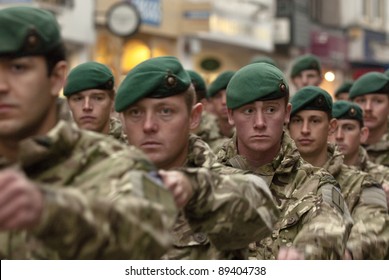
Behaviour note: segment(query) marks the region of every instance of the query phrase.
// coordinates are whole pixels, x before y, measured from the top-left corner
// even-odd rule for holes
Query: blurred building
[[[118,81],[137,64],[149,58],[164,55],[178,56],[186,68],[194,69],[201,73],[209,83],[223,70],[236,70],[250,62],[256,56],[267,56],[272,58],[288,76],[290,62],[297,56],[308,52],[316,55],[321,59],[326,78],[321,86],[331,93],[346,79],[355,78],[368,71],[374,70],[383,71],[389,68],[389,0],[206,0],[29,0],[0,0],[0,8],[9,5],[27,4],[41,6],[54,12],[59,19],[70,54],[71,67],[87,60],[97,60],[111,67]]]
[[[277,36],[275,52],[284,54],[291,59],[303,53],[309,52],[315,54],[321,59],[326,77],[321,86],[331,93],[346,79],[355,79],[367,71],[383,71],[389,67],[389,1],[384,0],[277,0],[276,17],[276,30]]]

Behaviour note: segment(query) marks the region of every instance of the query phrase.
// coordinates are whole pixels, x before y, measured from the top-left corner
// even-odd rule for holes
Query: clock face
[[[122,2],[112,6],[107,13],[107,25],[109,30],[116,35],[123,37],[127,37],[136,33],[140,25],[140,15],[136,7],[130,3]]]

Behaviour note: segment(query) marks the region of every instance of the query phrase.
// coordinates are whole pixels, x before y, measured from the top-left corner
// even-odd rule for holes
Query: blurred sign
[[[200,65],[203,70],[212,71],[214,71],[220,68],[221,64],[221,62],[216,58],[208,57],[201,60]]]
[[[159,26],[161,24],[162,18],[162,13],[161,0],[130,0],[132,1],[127,1],[133,4],[137,7],[139,11],[141,16],[142,24],[146,24],[155,26]]]
[[[253,1],[235,0],[226,1],[222,0],[214,0],[210,21],[210,33],[215,35],[219,38],[222,36],[227,37],[227,41],[234,41],[243,45],[254,47],[261,50],[272,51],[274,46],[273,41],[273,24],[274,1],[268,0],[251,0]]]
[[[332,34],[327,32],[321,31],[313,31],[311,34],[311,43],[310,47],[311,53],[316,55],[323,60],[327,59],[337,63],[338,64],[344,64],[347,60],[347,52],[348,46],[346,37],[342,34]]]

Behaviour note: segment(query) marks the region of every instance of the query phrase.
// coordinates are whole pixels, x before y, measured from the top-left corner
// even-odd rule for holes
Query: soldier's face
[[[339,149],[345,157],[345,160],[348,161],[348,160],[358,156],[359,147],[361,142],[367,137],[368,129],[365,127],[361,128],[359,123],[357,120],[345,119],[338,119],[336,129],[334,133],[329,136],[329,142],[337,144]]]
[[[213,109],[213,113],[220,119],[228,120],[228,110],[226,104],[226,90],[221,90],[211,98],[210,99]]]
[[[267,101],[256,101],[233,110],[229,109],[229,123],[236,126],[237,143],[239,154],[251,158],[256,157],[263,158],[264,154],[272,158],[279,152],[284,124],[289,121],[290,109],[291,109],[290,104],[286,105],[286,101],[284,97],[279,99]]]
[[[322,80],[321,76],[317,70],[309,69],[311,70],[304,70],[292,79],[292,81],[296,88],[296,90],[298,90],[306,86],[319,86]]]
[[[20,140],[33,135],[44,134],[49,130],[56,121],[55,110],[55,103],[60,89],[63,85],[66,69],[66,62],[59,62],[55,67],[52,74],[48,77],[46,62],[43,56],[30,56],[13,59],[7,58],[0,58],[0,138],[10,141],[15,140]]]
[[[298,149],[303,158],[306,158],[316,156],[322,156],[327,150],[327,140],[331,128],[330,121],[326,112],[315,110],[302,110],[293,115],[290,120],[289,127],[289,132],[291,137],[295,142]]]
[[[113,105],[113,99],[110,95],[110,91],[106,90],[96,89],[88,89],[72,95],[68,98],[69,107],[72,112],[73,117],[75,121],[79,127],[84,129],[94,131],[100,133],[109,134],[109,127],[110,115],[112,111]]]
[[[177,95],[165,98],[145,98],[139,101],[125,110],[122,117],[127,135],[128,142],[144,151],[151,160],[156,164],[158,168],[167,169],[182,166],[186,160],[188,153],[188,141],[190,129],[194,129],[197,125],[201,114],[201,109],[200,111],[193,109],[188,113],[188,108],[185,102],[185,96],[182,94]]]
[[[374,131],[382,129],[386,129],[387,125],[387,121],[389,114],[389,97],[385,94],[369,94],[357,97],[352,101],[359,105],[363,110],[364,116],[364,124],[370,131]]]
[[[350,99],[348,98],[349,94],[348,92],[343,92],[339,94],[334,98],[338,101],[341,100],[349,101],[348,100]]]

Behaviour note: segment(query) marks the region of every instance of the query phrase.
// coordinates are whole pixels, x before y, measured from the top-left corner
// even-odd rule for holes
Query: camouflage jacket
[[[274,223],[278,217],[278,212],[267,185],[260,178],[237,169],[226,167],[217,163],[215,154],[211,151],[208,145],[198,137],[192,134],[189,139],[189,152],[185,166],[180,170],[185,172],[193,181],[192,185],[196,187],[194,196],[180,214],[172,231],[174,247],[163,257],[167,259],[220,259],[245,258],[240,249],[246,248],[249,243],[270,233]]]
[[[40,224],[31,231],[0,231],[0,259],[156,259],[166,252],[172,242],[169,231],[175,220],[177,213],[173,199],[169,192],[157,184],[148,176],[148,172],[156,169],[139,149],[123,145],[110,137],[92,132],[78,129],[76,125],[61,120],[47,135],[23,140],[19,146],[19,160],[12,166],[21,170],[41,189],[44,196],[44,209]],[[0,170],[11,166],[4,158],[0,158]]]
[[[359,148],[359,153],[358,157],[359,161],[357,165],[355,167],[359,170],[363,171],[370,174],[377,181],[382,184],[385,181],[389,181],[389,167],[379,164],[373,163],[373,162],[369,160],[369,157],[365,149],[361,146]]]
[[[253,170],[254,173],[262,177],[270,184],[270,189],[277,202],[281,215],[277,222],[272,234],[254,244],[250,244],[251,258],[266,259],[276,259],[280,246],[293,246],[304,253],[306,259],[342,259],[351,224],[351,220],[349,216],[341,194],[333,177],[323,169],[314,167],[302,159],[292,139],[284,131],[280,152],[270,163]],[[236,141],[236,135],[217,152],[218,160],[223,164],[246,170],[252,169],[245,158],[237,154]]]
[[[377,164],[381,164],[389,167],[389,132],[385,133],[387,134],[384,134],[379,142],[371,145],[364,146],[368,154],[370,160],[375,163]]]
[[[217,124],[217,120],[216,116],[210,113],[203,111],[201,118],[201,122],[198,129],[194,132],[197,135],[205,142],[210,146],[213,151],[214,151],[225,142],[229,138],[224,137],[220,132],[219,128]]]
[[[127,137],[123,131],[123,127],[122,124],[119,119],[112,117],[110,118],[109,131],[109,135],[120,141],[121,143],[128,144]]]
[[[60,97],[58,97],[57,100],[56,105],[57,103],[57,112],[59,119],[72,122],[74,121],[70,110],[68,104],[67,99]]]
[[[347,248],[352,254],[354,259],[383,259],[388,249],[389,243],[389,236],[385,231],[386,226],[385,221],[388,215],[388,211],[386,201],[386,197],[381,185],[376,181],[367,173],[353,169],[344,164],[342,154],[336,149],[334,145],[328,144],[328,159],[323,167],[333,175],[340,185],[341,190],[354,222],[347,244]]]

